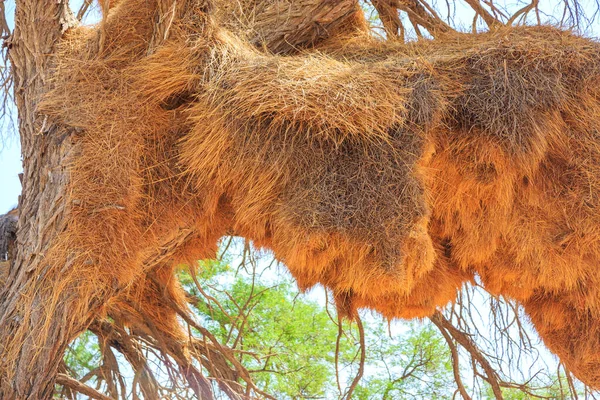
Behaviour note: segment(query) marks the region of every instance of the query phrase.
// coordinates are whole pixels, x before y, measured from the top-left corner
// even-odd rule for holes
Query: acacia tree
[[[177,299],[169,298],[169,292],[160,285],[163,266],[175,250],[194,240],[194,232],[182,229],[144,257],[143,290],[152,292],[174,312],[200,331],[203,337],[192,343],[192,357],[188,352],[188,345],[175,336],[171,337],[159,327],[148,325],[143,310],[110,308],[111,302],[131,286],[131,281],[115,282],[106,285],[101,294],[82,305],[77,292],[64,291],[60,299],[53,298],[52,288],[37,287],[38,282],[54,282],[57,271],[48,269],[43,260],[51,244],[65,229],[74,204],[66,202],[70,182],[74,179],[69,170],[72,157],[81,151],[77,144],[78,128],[54,123],[40,109],[40,102],[52,83],[52,70],[57,61],[54,55],[65,32],[79,24],[66,1],[48,2],[20,0],[16,3],[15,28],[5,42],[11,68],[10,76],[19,117],[19,132],[23,157],[23,191],[20,199],[16,246],[0,296],[0,342],[1,350],[0,373],[0,398],[48,398],[53,395],[55,381],[95,397],[102,396],[63,375],[57,375],[66,346],[87,327],[105,341],[105,345],[120,348],[140,377],[141,390],[147,398],[156,398],[158,386],[139,347],[129,339],[130,333],[153,342],[167,354],[166,360],[175,360],[176,369],[199,396],[210,397],[211,385],[194,362],[199,362],[219,383],[221,390],[234,398],[261,392],[253,384],[247,372],[231,352],[208,331],[191,320]],[[318,44],[334,33],[356,26],[357,2],[307,1],[290,3],[287,13],[275,7],[266,7],[245,33],[250,41],[278,53],[289,53]],[[389,39],[407,40],[406,27],[410,26],[418,37],[434,36],[454,29],[426,2],[373,1]],[[495,26],[515,23],[529,14],[539,15],[538,1],[534,2],[511,14],[492,3],[466,2],[475,12],[474,30],[481,19],[491,29]],[[157,2],[158,18],[146,22],[153,33],[148,45],[150,49],[167,36],[171,20],[165,17],[176,9],[175,3]],[[440,314],[434,317],[434,323],[451,338],[468,348],[474,347],[466,335]],[[496,396],[501,397],[500,384],[487,364],[480,360]],[[565,2],[565,16],[578,21],[578,5]],[[84,322],[72,325],[67,322],[74,311],[82,314]],[[262,23],[260,16],[269,16],[268,12],[283,15],[276,25],[271,18]],[[113,320],[96,319],[98,312],[107,308]],[[135,320],[138,328],[132,332],[123,327]],[[250,13],[242,6],[242,12],[228,11],[241,18]],[[46,319],[48,304],[52,304],[52,324]],[[246,6],[259,10],[265,4],[249,2]],[[85,2],[77,17],[82,17],[91,2]],[[103,11],[108,11],[109,2],[102,2]]]

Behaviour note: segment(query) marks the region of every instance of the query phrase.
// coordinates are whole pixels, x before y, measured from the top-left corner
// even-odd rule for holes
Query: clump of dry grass
[[[286,264],[303,289],[320,282],[333,291],[341,311],[351,316],[362,306],[376,310],[390,318],[423,318],[454,299],[462,284],[478,273],[489,291],[522,301],[544,340],[580,379],[597,388],[600,384],[600,336],[593,334],[600,326],[599,244],[600,126],[600,44],[550,27],[502,29],[490,34],[456,35],[406,45],[378,43],[365,38],[330,41],[317,52],[285,57],[264,54],[215,25],[205,2],[181,2],[158,29],[152,22],[165,4],[139,0],[123,0],[113,9],[99,29],[73,31],[60,52],[53,87],[43,105],[46,114],[79,133],[72,161],[71,212],[65,232],[46,256],[49,267],[56,269],[57,283],[44,289],[49,291],[48,324],[61,306],[71,309],[69,325],[83,327],[108,299],[139,305],[128,310],[132,317],[143,308],[156,317],[157,328],[176,337],[176,318],[161,311],[155,288],[140,281],[149,269],[159,269],[174,298],[178,298],[169,263],[197,259],[213,252],[217,239],[226,233],[242,235],[271,250]],[[46,339],[43,326],[36,334],[42,342]]]

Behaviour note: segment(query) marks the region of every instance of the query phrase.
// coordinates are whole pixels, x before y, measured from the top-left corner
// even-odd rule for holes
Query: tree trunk
[[[65,206],[62,200],[69,179],[64,165],[71,150],[68,132],[45,124],[43,116],[36,112],[40,96],[48,82],[48,68],[53,50],[61,35],[74,21],[68,8],[68,0],[59,0],[55,2],[16,0],[15,30],[10,40],[9,54],[14,80],[14,94],[19,116],[19,129],[23,161],[23,189],[19,204],[20,216],[18,225],[16,254],[10,265],[5,284],[0,294],[0,398],[39,399],[51,397],[58,364],[62,358],[64,348],[71,338],[72,332],[67,332],[59,322],[51,328],[51,340],[47,343],[35,343],[35,335],[28,335],[16,351],[11,347],[20,332],[38,330],[43,307],[47,299],[37,298],[30,302],[34,307],[29,310],[24,309],[22,295],[44,272],[44,253],[63,225]],[[36,374],[31,373],[34,365]]]

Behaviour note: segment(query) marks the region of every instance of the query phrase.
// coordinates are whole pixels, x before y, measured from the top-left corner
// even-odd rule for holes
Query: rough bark
[[[404,27],[399,17],[398,13],[400,10],[405,12],[418,35],[422,36],[418,26],[425,28],[433,37],[453,30],[450,26],[443,21],[435,12],[432,8],[426,9],[423,4],[416,0],[372,0],[372,4],[376,9],[379,15],[388,38],[398,38],[404,41]]]
[[[9,260],[14,259],[14,254],[16,238],[16,231],[18,220],[15,209],[9,213],[0,217],[0,288],[4,285],[9,266]]]
[[[52,52],[61,35],[73,22],[67,1],[61,0],[52,2],[16,0],[15,31],[9,41],[9,54],[14,81],[14,95],[19,116],[19,129],[23,161],[23,189],[19,204],[20,216],[18,225],[16,255],[10,264],[6,282],[0,294],[0,398],[39,399],[51,397],[57,365],[62,358],[62,350],[71,337],[58,322],[52,329],[53,343],[34,343],[28,337],[22,345],[15,370],[8,370],[7,363],[10,358],[6,351],[15,331],[18,326],[27,326],[31,329],[37,329],[39,315],[45,299],[35,299],[36,309],[30,310],[29,318],[25,317],[20,306],[22,290],[44,273],[43,255],[52,239],[61,229],[65,206],[61,199],[68,183],[64,162],[71,149],[69,142],[69,133],[44,123],[44,117],[35,111],[47,81]],[[34,366],[36,373],[32,373]]]
[[[16,210],[14,210],[7,214],[0,217],[0,262],[5,262],[14,259],[14,255],[13,253],[15,248],[16,232],[18,220]]]
[[[279,1],[243,0],[241,1],[220,3],[217,12],[220,16],[221,21],[226,27],[243,35],[252,43],[259,47],[263,47],[274,53],[283,54],[292,53],[301,49],[314,46],[322,41],[343,32],[360,28],[364,29],[360,8],[356,0],[325,1],[321,0],[289,0]]]

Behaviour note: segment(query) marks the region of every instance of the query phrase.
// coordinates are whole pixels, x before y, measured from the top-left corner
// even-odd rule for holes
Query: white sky
[[[21,190],[21,186],[17,175],[22,171],[20,152],[20,147],[15,137],[8,137],[2,147],[0,153],[0,215],[5,213],[17,206],[17,200]]]

